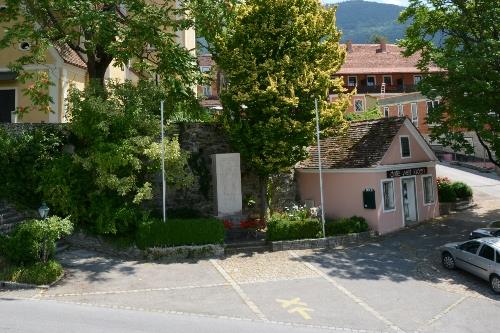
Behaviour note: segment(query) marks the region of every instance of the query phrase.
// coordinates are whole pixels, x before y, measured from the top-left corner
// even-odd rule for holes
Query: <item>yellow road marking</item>
[[[295,298],[288,300],[276,299],[277,302],[281,304],[281,305],[284,309],[288,309],[288,312],[292,314],[295,313],[299,314],[302,317],[306,320],[310,320],[311,318],[309,312],[314,312],[314,310],[312,309],[307,307],[307,303],[301,302],[301,298]]]

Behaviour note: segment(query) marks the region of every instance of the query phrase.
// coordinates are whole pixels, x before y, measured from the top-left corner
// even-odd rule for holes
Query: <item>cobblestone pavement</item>
[[[68,303],[121,310],[244,320],[296,326],[317,330],[353,332],[496,332],[500,324],[500,298],[489,290],[487,283],[461,271],[446,271],[441,267],[436,247],[446,242],[464,239],[471,230],[495,219],[500,219],[500,201],[481,201],[475,209],[382,237],[356,247],[341,249],[288,251],[269,253],[245,253],[218,259],[172,263],[128,261],[101,257],[89,251],[71,250],[60,256],[67,272],[66,278],[49,290],[0,291],[0,302],[16,301]]]

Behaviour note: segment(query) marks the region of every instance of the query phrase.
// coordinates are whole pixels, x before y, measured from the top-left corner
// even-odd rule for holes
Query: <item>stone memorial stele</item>
[[[242,199],[241,180],[240,157],[240,153],[232,153],[230,154],[218,154],[212,155],[212,170],[215,195],[215,209],[218,217],[222,217],[234,215],[240,215],[242,211]]]

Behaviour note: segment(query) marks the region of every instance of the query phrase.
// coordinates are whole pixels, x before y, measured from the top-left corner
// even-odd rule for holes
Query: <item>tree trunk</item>
[[[103,61],[103,60],[90,59],[87,62],[87,69],[89,77],[89,86],[92,90],[94,95],[99,96],[106,97],[105,76],[107,69],[112,61],[108,60]]]
[[[267,189],[268,177],[266,176],[261,176],[259,177],[260,189],[260,217],[263,222],[266,219],[267,215]]]
[[[500,160],[498,159],[498,155],[496,159],[494,158],[489,145],[486,143],[484,141],[477,131],[476,130],[476,134],[480,143],[486,151],[489,159],[494,165],[500,168]]]

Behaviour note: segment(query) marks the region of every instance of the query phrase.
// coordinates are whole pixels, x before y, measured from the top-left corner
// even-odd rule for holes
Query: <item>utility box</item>
[[[376,209],[376,203],[375,194],[375,190],[371,188],[366,188],[368,189],[363,190],[363,205],[365,209]]]

